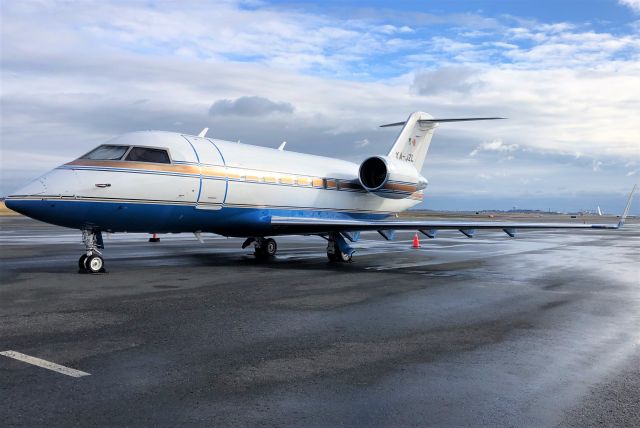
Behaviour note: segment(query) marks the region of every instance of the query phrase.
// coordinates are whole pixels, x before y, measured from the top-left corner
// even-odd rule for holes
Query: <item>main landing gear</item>
[[[253,237],[246,239],[242,246],[243,249],[252,244],[254,244],[256,258],[265,259],[275,256],[277,249],[277,244],[275,240],[271,238]]]
[[[352,256],[355,250],[347,243],[341,233],[334,232],[334,233],[320,235],[327,240],[327,253],[328,259],[332,262],[338,262],[343,263],[352,261]],[[243,250],[252,244],[254,245],[256,258],[261,259],[268,259],[274,257],[277,251],[277,245],[275,240],[271,238],[255,237],[248,237],[242,245]],[[351,236],[354,234],[348,234],[350,240],[356,241],[357,237]]]
[[[106,272],[104,266],[104,260],[100,251],[98,250],[104,248],[101,232],[100,231],[86,230],[82,230],[82,239],[86,249],[86,253],[81,256],[78,262],[79,273],[90,273],[94,274]]]
[[[352,256],[355,250],[349,246],[344,239],[341,234],[337,233],[332,233],[327,236],[323,236],[327,241],[327,256],[330,262],[334,262],[347,263],[352,261]]]

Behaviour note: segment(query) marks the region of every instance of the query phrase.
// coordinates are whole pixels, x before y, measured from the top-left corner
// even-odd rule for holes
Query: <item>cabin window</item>
[[[102,145],[88,153],[82,157],[82,159],[101,160],[117,160],[121,159],[126,152],[130,146],[110,145]]]
[[[164,163],[168,164],[171,163],[167,150],[161,149],[150,148],[142,147],[133,147],[129,152],[125,160],[130,161],[144,162],[159,163]]]

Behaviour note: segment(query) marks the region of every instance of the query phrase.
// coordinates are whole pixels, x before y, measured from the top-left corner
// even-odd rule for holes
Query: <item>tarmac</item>
[[[21,217],[0,217],[0,354],[0,420],[3,426],[177,426],[182,425],[219,426],[640,426],[640,224],[633,222],[620,231],[525,231],[512,240],[503,233],[481,231],[471,240],[456,232],[441,232],[436,239],[421,238],[421,249],[410,249],[412,234],[400,233],[395,241],[385,241],[376,234],[363,234],[352,264],[330,264],[325,257],[325,241],[318,237],[280,237],[277,258],[266,262],[256,260],[249,249],[241,250],[242,240],[204,234],[204,245],[188,235],[160,235],[161,242],[149,244],[147,234],[118,234],[105,238],[106,275],[78,275],[77,260],[83,251],[79,231],[58,228]],[[9,357],[16,352],[31,357],[31,363]]]

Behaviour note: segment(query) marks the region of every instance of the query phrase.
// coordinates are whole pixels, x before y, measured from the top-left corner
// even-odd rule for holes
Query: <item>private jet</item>
[[[423,112],[414,112],[405,121],[388,124],[382,127],[403,127],[387,155],[370,156],[359,164],[337,159],[287,151],[283,145],[276,149],[208,138],[206,128],[197,136],[171,132],[151,131],[127,133],[110,140],[76,159],[44,174],[6,198],[6,206],[31,218],[56,225],[80,230],[85,249],[78,262],[79,273],[105,273],[103,232],[194,233],[199,240],[204,232],[245,239],[242,248],[253,245],[256,257],[269,258],[277,253],[277,244],[273,237],[284,235],[306,235],[323,237],[327,242],[327,256],[331,262],[350,262],[355,250],[350,244],[357,241],[361,231],[377,231],[387,240],[393,239],[396,230],[415,230],[433,239],[439,230],[456,230],[471,238],[477,230],[496,229],[514,238],[517,229],[620,229],[627,216],[635,187],[617,224],[539,223],[489,221],[459,221],[401,220],[396,215],[422,202],[429,181],[420,174],[435,130],[439,123],[502,119],[494,117],[437,119]]]

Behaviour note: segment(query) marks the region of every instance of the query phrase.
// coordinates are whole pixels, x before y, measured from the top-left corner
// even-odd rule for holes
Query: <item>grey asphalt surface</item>
[[[205,245],[186,235],[162,236],[161,243],[148,243],[146,235],[115,235],[106,240],[106,275],[77,275],[77,260],[82,251],[79,233],[18,217],[0,219],[0,351],[13,350],[92,374],[79,379],[0,356],[0,425],[7,426],[175,426],[180,425],[243,426],[640,426],[640,224],[629,224],[622,231],[526,232],[512,240],[502,233],[484,232],[471,239],[445,231],[436,240],[421,239],[422,249],[409,249],[411,234],[399,234],[398,241],[386,242],[375,234],[364,234],[352,264],[332,265],[326,261],[324,240],[314,237],[279,238],[279,257],[262,263],[240,247],[241,240],[205,235]]]

